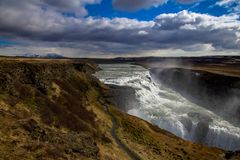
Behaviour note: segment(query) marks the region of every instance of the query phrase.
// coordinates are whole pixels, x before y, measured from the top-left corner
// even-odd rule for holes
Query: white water
[[[103,69],[96,74],[96,75],[100,80],[106,84],[112,84],[122,86],[128,86],[134,88],[136,92],[136,96],[140,106],[129,106],[130,110],[127,110],[129,114],[139,117],[159,126],[159,127],[167,130],[178,136],[191,141],[200,142],[212,146],[218,147],[229,150],[240,150],[240,128],[234,126],[217,115],[207,109],[192,103],[177,93],[165,87],[159,83],[154,82],[148,71],[140,66],[125,64],[105,64],[99,66]]]

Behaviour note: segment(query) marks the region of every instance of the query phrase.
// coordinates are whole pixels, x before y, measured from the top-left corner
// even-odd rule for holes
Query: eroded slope
[[[94,65],[80,62],[67,61],[34,61],[34,63],[27,61],[14,61],[0,62],[0,155],[0,159],[87,159],[122,159],[131,159],[128,155],[116,142],[114,138],[111,134],[112,122],[110,115],[104,111],[104,105],[110,106],[110,111],[117,121],[117,127],[116,132],[119,139],[128,147],[142,159],[200,159],[219,159],[232,158],[235,153],[230,153],[226,154],[222,149],[211,148],[185,141],[144,121],[126,114],[113,107],[113,104],[106,99],[108,88],[91,75],[94,69]]]

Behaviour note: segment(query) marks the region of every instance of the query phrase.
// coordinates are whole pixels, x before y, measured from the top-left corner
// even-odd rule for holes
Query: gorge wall
[[[204,71],[199,71],[187,69],[176,68],[164,69],[158,68],[149,69],[152,76],[168,87],[178,92],[189,100],[214,112],[223,117],[227,120],[236,125],[239,125],[240,119],[240,78],[236,77],[222,75],[220,74],[216,74]]]

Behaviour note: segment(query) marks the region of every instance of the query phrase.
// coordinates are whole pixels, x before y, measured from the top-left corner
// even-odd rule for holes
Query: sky
[[[15,55],[36,54],[44,55],[45,54],[54,53],[69,57],[119,57],[160,56],[195,56],[218,55],[240,55],[240,0],[0,0],[0,55],[7,55],[11,56]]]

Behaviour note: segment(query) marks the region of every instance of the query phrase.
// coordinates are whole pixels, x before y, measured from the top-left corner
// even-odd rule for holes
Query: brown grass
[[[129,159],[128,155],[118,146],[111,135],[111,130],[112,124],[110,116],[104,112],[103,105],[111,105],[106,98],[108,91],[107,87],[82,69],[72,70],[70,66],[71,73],[67,77],[62,78],[66,70],[63,69],[64,73],[57,74],[52,78],[39,77],[44,80],[44,84],[50,85],[45,93],[36,85],[30,81],[24,80],[11,86],[11,90],[2,90],[0,97],[0,159],[12,159],[16,160],[29,159],[60,159],[88,159],[113,160],[118,159],[125,160]],[[119,138],[128,146],[144,159],[157,159],[161,160],[174,159],[204,159],[208,160],[223,159],[225,153],[221,150],[185,141],[138,118],[123,113],[112,106],[111,111],[118,121],[119,127],[117,131]],[[37,63],[36,67],[41,67],[40,63],[69,63],[68,60],[58,60],[55,62],[49,60],[15,59],[16,60],[8,60],[15,63],[18,61],[30,63]],[[62,71],[60,67],[57,72]],[[47,74],[38,74],[42,76]]]
[[[188,159],[195,160],[199,160],[199,157],[202,157],[202,159],[211,160],[219,159],[223,159],[224,154],[223,150],[218,149],[205,146],[185,141],[175,136],[168,132],[158,128],[147,122],[133,116],[130,116],[126,114],[121,113],[115,109],[112,108],[111,110],[118,119],[118,123],[122,127],[118,129],[118,134],[125,143],[132,149],[133,149],[146,160],[151,159],[175,160],[176,159],[183,160]]]

